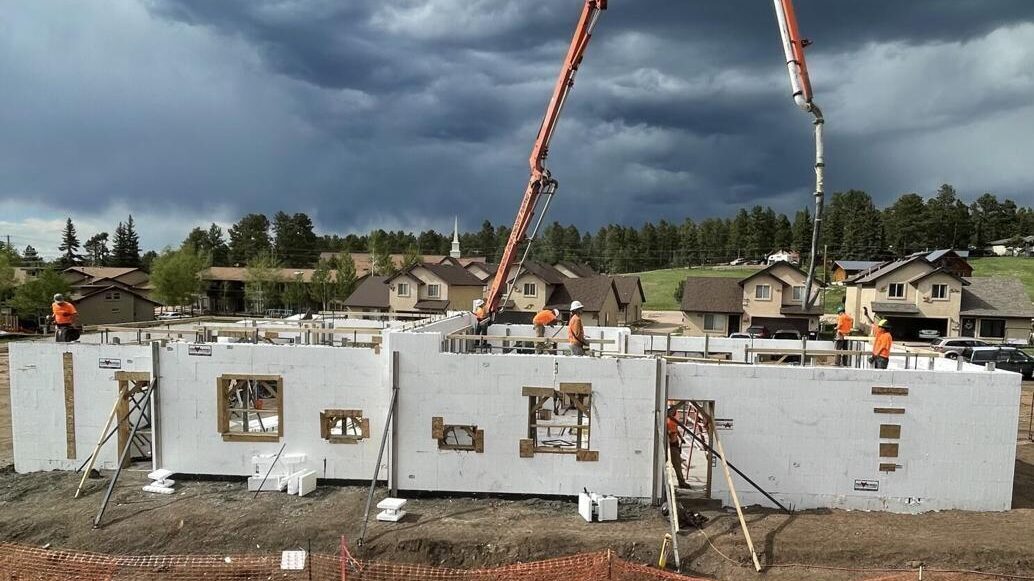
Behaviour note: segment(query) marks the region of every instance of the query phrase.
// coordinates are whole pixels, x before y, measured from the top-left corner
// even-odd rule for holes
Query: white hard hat
[[[60,293],[58,293],[53,296],[53,301],[57,302],[61,302],[64,301],[64,295]]]
[[[583,309],[583,305],[580,301],[576,300],[572,302],[570,306],[570,310],[573,311]]]
[[[555,317],[559,317],[560,315],[560,313],[558,309],[554,308],[553,310],[552,308],[552,312]]]
[[[484,306],[485,302],[483,299],[476,299],[474,302],[474,306],[475,308],[479,307]]]

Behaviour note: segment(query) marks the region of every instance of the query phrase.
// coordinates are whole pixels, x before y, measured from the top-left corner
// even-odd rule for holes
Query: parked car
[[[735,332],[730,334],[728,338],[739,339],[751,339],[752,337],[750,334],[741,332]]]
[[[771,338],[773,339],[796,340],[800,340],[802,337],[801,333],[797,330],[778,330],[773,333]]]
[[[918,332],[919,339],[932,340],[937,340],[940,336],[940,331],[933,329],[923,329]]]
[[[1028,380],[1034,377],[1034,358],[1018,348],[1007,346],[989,346],[987,347],[967,347],[960,355],[964,360],[977,365],[984,365],[989,362],[995,362],[996,368],[1019,373]]]
[[[157,317],[158,320],[169,320],[187,318],[190,316],[179,311],[170,311],[159,314]]]
[[[956,359],[963,350],[968,347],[981,347],[990,346],[988,342],[968,337],[946,337],[938,340],[931,345],[932,350],[942,353],[945,358]]]
[[[745,333],[749,336],[753,338],[759,338],[764,339],[769,338],[769,333],[767,328],[760,325],[751,326],[746,329]]]
[[[738,258],[736,259],[735,259],[728,264],[731,266],[737,266],[742,265],[747,263],[747,259],[743,258]]]

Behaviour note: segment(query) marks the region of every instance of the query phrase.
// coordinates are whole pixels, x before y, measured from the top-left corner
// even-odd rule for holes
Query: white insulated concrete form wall
[[[449,333],[463,329],[466,320],[458,317],[402,331],[386,331],[381,349],[211,343],[211,356],[192,354],[187,343],[171,343],[158,349],[159,384],[156,421],[158,463],[177,472],[218,475],[250,475],[252,455],[275,452],[286,441],[285,453],[301,453],[323,479],[367,480],[371,477],[394,386],[398,387],[396,418],[378,476],[402,490],[574,495],[585,487],[609,494],[647,498],[659,490],[659,470],[666,445],[661,421],[666,398],[715,402],[717,418],[734,420],[732,429],[718,432],[731,461],[778,499],[802,509],[823,507],[910,512],[945,509],[1002,510],[1010,508],[1020,376],[968,367],[963,371],[872,370],[671,363],[645,358],[579,358],[560,355],[493,355],[442,352]],[[10,346],[15,465],[19,472],[75,468],[89,455],[115,398],[114,370],[100,368],[101,359],[118,360],[123,370],[151,371],[154,364],[149,346],[19,343]],[[528,437],[529,401],[522,393],[523,387],[551,387],[568,382],[592,385],[591,451],[599,453],[596,460],[580,460],[573,454],[520,455],[520,440]],[[236,373],[283,377],[283,438],[272,442],[224,442],[217,428],[217,376]],[[320,436],[319,412],[327,408],[361,409],[370,422],[370,437],[355,444],[330,443]],[[448,424],[475,425],[484,430],[483,452],[438,449],[431,427],[436,416]],[[62,353],[73,356],[75,455],[68,458]],[[736,487],[746,505],[769,502],[736,476]],[[713,496],[729,501],[719,467],[712,473]],[[115,467],[116,448],[110,441],[101,452],[101,468]],[[901,426],[898,438],[880,438],[883,424]],[[897,458],[882,457],[880,444],[898,443]],[[873,387],[894,387],[896,395],[873,394]],[[638,347],[648,340],[632,335],[627,342]],[[875,413],[876,408],[901,409],[899,414]],[[881,464],[895,464],[894,472],[880,471]],[[391,353],[398,352],[397,374]]]

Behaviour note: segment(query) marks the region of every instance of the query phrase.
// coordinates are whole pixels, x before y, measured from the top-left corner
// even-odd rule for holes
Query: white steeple
[[[450,253],[450,257],[457,259],[461,257],[460,243],[458,237],[458,217],[456,217],[454,223],[454,236],[452,241],[452,245]]]

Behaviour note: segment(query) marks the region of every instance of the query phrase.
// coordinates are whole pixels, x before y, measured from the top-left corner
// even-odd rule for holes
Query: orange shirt
[[[484,307],[479,307],[473,311],[474,316],[475,316],[478,321],[484,320],[486,316]]]
[[[572,314],[568,327],[568,339],[570,344],[584,344],[584,330],[580,315]]]
[[[678,424],[672,417],[668,417],[666,422],[667,428],[667,432],[669,443],[676,443],[680,441],[678,430]]]
[[[537,313],[533,319],[533,325],[540,326],[546,326],[554,323],[558,319],[551,310],[543,310]]]
[[[845,336],[850,334],[853,329],[854,323],[853,318],[845,312],[838,315],[836,331]]]
[[[873,355],[880,357],[889,357],[893,339],[890,332],[881,330],[877,335],[873,344]]]
[[[52,303],[52,312],[56,324],[72,324],[77,311],[74,305],[70,302]]]

